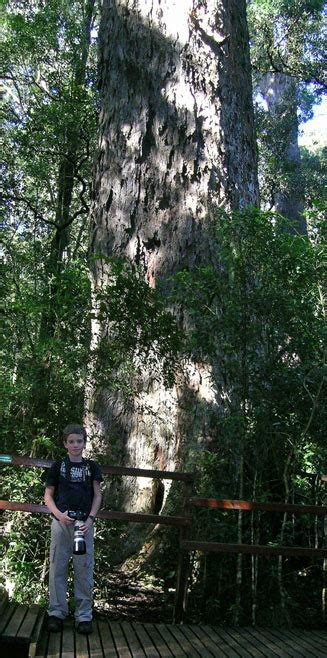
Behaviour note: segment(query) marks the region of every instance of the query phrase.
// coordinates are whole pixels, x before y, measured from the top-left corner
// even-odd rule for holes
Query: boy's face
[[[68,456],[72,458],[81,458],[85,446],[85,442],[83,436],[79,434],[70,434],[64,442],[64,445],[68,452]]]

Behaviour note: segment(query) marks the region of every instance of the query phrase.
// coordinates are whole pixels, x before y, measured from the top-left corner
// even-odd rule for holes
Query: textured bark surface
[[[253,123],[252,95],[245,4],[244,0],[137,0],[103,0],[99,67],[102,96],[99,154],[96,172],[92,225],[92,252],[98,254],[126,256],[142,268],[150,286],[185,267],[190,268],[213,258],[208,228],[213,207],[236,208],[257,202],[256,150]],[[219,402],[215,385],[209,371],[197,364],[190,364],[187,372],[173,390],[167,391],[150,376],[142,393],[128,409],[117,397],[95,387],[89,394],[87,420],[90,429],[97,434],[99,447],[103,453],[112,437],[120,437],[124,463],[141,467],[152,466],[174,470],[181,455],[187,453],[186,444],[205,442],[210,433],[210,412]],[[151,509],[158,499],[150,481],[129,487],[128,509]],[[94,287],[102,287],[108,274],[99,258],[94,269]],[[95,323],[94,332],[103,331]]]

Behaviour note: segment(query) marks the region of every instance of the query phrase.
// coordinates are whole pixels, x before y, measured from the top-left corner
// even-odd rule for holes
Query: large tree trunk
[[[288,75],[284,73],[269,73],[264,76],[260,84],[260,91],[275,122],[275,141],[272,145],[275,157],[279,163],[280,176],[279,180],[275,181],[275,188],[273,194],[274,209],[291,221],[289,231],[306,234],[306,222],[303,216],[304,202],[304,190],[301,172],[301,158],[298,140],[297,91],[296,82]]]
[[[95,181],[95,197],[93,207],[91,248],[93,253],[127,257],[144,270],[144,276],[151,287],[183,268],[191,268],[214,259],[208,230],[213,211],[218,207],[233,209],[257,203],[258,196],[251,82],[245,0],[176,1],[172,0],[103,0],[100,34],[100,78],[102,97],[100,120],[100,142]],[[110,451],[110,444],[118,441],[124,463],[141,467],[156,467],[173,470],[192,444],[205,442],[210,432],[209,412],[219,404],[211,372],[194,362],[172,390],[166,390],[150,376],[150,381],[132,405],[125,405],[119,397],[93,385],[88,394],[87,423],[101,452]],[[151,483],[139,481],[126,491],[129,509],[152,509],[154,498]],[[110,274],[108,266],[99,257],[93,271],[95,290],[102,287]],[[106,328],[95,322],[94,333],[103,334]]]

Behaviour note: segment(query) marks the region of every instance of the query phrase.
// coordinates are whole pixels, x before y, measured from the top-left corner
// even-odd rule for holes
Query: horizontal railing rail
[[[179,558],[179,567],[177,577],[176,602],[174,614],[174,621],[178,623],[182,622],[186,609],[190,564],[190,553],[194,552],[207,553],[243,554],[254,555],[292,557],[313,557],[327,559],[327,548],[306,548],[295,546],[287,546],[229,543],[194,540],[190,538],[190,527],[180,531]],[[211,510],[218,509],[222,510],[255,511],[291,513],[303,513],[327,517],[327,506],[321,505],[299,505],[283,503],[248,501],[229,499],[204,498],[192,496],[187,496],[185,503],[189,512],[192,506],[206,508]],[[327,481],[327,476],[320,476],[321,481]]]
[[[117,466],[107,465],[101,465],[102,473],[117,476],[146,477],[156,479],[162,479],[175,480],[185,482],[193,482],[195,478],[195,473],[172,471],[163,471],[159,470]],[[43,468],[50,468],[54,462],[54,460],[27,457],[18,455],[0,454],[0,466],[21,466]]]
[[[100,510],[97,514],[97,518],[119,521],[156,524],[181,527],[184,526],[188,526],[191,524],[191,520],[182,516],[167,516],[143,513],[125,512]],[[0,510],[6,510],[27,512],[31,513],[50,514],[50,512],[46,506],[37,504],[0,500]]]
[[[181,549],[184,551],[197,551],[205,553],[215,552],[216,553],[229,553],[246,554],[271,556],[275,555],[280,556],[307,557],[312,557],[327,558],[327,549],[294,547],[290,546],[269,546],[250,544],[239,544],[212,542],[195,541],[191,540],[186,540],[181,542]]]
[[[262,502],[224,499],[190,497],[187,502],[193,506],[210,508],[211,509],[221,509],[249,511],[260,510],[260,511],[277,512],[304,513],[310,513],[318,515],[318,516],[327,514],[327,506],[313,505],[300,505],[281,503],[268,502],[266,503]]]

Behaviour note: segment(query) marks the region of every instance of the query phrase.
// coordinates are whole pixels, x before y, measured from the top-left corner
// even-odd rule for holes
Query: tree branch
[[[44,217],[26,197],[18,195],[8,194],[2,194],[3,199],[12,201],[17,202],[21,202],[27,205],[27,206],[31,211],[34,214],[35,218],[47,224],[54,226],[58,228],[58,225],[53,221]]]

